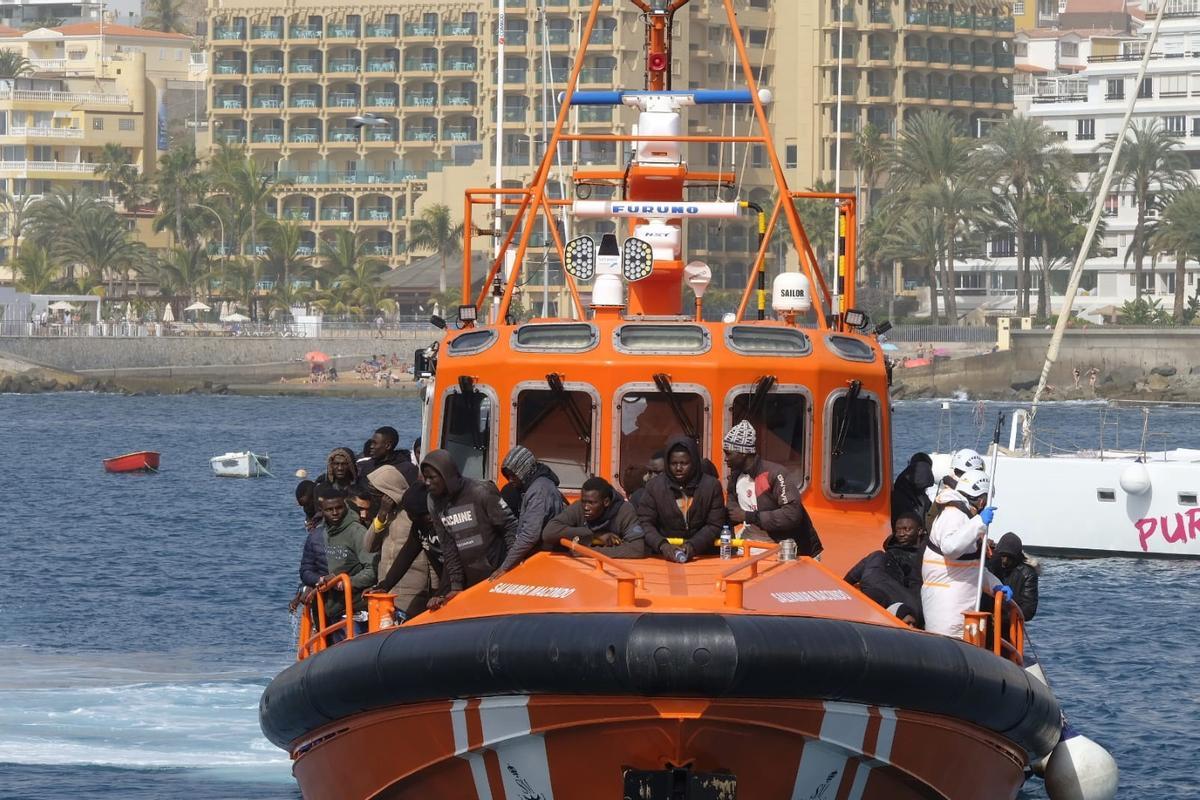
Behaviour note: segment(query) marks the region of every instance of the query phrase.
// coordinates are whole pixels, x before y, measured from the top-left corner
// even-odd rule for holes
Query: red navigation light
[[[666,70],[667,66],[667,57],[665,53],[657,52],[659,53],[651,53],[648,58],[648,67],[651,72],[662,72]]]

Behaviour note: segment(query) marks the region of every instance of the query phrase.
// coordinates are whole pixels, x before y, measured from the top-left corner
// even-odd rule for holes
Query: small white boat
[[[215,475],[221,477],[239,477],[244,478],[266,476],[270,476],[269,468],[270,460],[268,455],[258,455],[250,451],[227,453],[210,459],[210,464]]]

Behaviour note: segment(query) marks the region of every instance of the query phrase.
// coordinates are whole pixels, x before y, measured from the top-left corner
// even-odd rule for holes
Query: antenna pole
[[[841,194],[841,167],[842,149],[841,128],[843,101],[842,96],[843,78],[844,13],[846,0],[834,0],[837,5],[838,23],[835,114],[834,194]],[[831,279],[831,316],[836,326],[840,320],[840,299],[841,289],[840,285],[841,276],[838,269],[842,236],[840,206],[840,202],[834,204],[834,248]]]

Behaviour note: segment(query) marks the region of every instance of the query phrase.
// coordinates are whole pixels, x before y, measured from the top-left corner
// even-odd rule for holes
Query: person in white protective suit
[[[987,527],[993,517],[995,508],[987,505],[990,482],[984,471],[971,469],[958,476],[956,488],[943,487],[935,499],[936,517],[931,528],[923,560],[921,597],[926,630],[958,638],[963,636],[963,613],[975,609],[977,598],[977,581]],[[991,572],[985,572],[983,587],[988,594],[1007,590]]]

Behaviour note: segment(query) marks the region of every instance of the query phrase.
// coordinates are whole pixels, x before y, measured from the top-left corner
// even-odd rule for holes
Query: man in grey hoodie
[[[463,477],[448,450],[438,449],[427,454],[421,463],[421,472],[428,487],[430,515],[442,549],[444,577],[440,591],[447,592],[431,599],[428,609],[436,609],[464,589],[486,579],[500,567],[516,538],[517,522],[510,509],[503,502],[494,484]]]
[[[533,453],[521,445],[515,445],[502,462],[501,470],[506,479],[521,491],[521,504],[517,514],[518,524],[516,539],[500,569],[492,575],[493,579],[508,571],[540,549],[542,542],[542,533],[547,523],[560,513],[566,505],[562,495],[558,489],[559,479],[551,469],[537,460]]]

